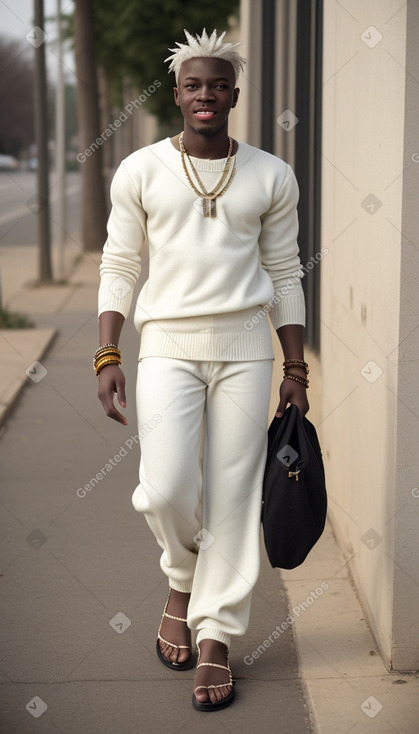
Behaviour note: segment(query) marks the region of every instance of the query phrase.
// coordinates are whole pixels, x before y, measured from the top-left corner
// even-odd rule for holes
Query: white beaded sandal
[[[202,667],[213,667],[228,671],[229,675],[229,682],[217,685],[200,685],[195,688],[192,697],[193,707],[199,711],[211,711],[223,709],[231,704],[234,698],[235,693],[233,688],[234,682],[232,676],[232,672],[229,665],[228,652],[227,653],[227,664],[226,666],[219,664],[207,662],[199,662],[200,658],[200,650],[198,644],[199,655],[197,668]],[[202,688],[206,690],[210,689],[223,688],[231,685],[231,691],[224,697],[220,700],[213,702],[209,701],[205,702],[201,702],[197,701],[195,694],[197,690]]]
[[[187,619],[171,615],[166,611],[169,603],[171,589],[170,588],[163,612],[158,632],[156,644],[156,650],[159,660],[167,667],[173,670],[189,670],[195,666],[195,655],[191,653],[190,657],[186,661],[180,662],[174,662],[168,659],[163,654],[159,642],[160,641],[176,649],[187,649],[192,650],[191,645],[177,645],[163,638],[160,633],[164,617],[187,624]]]

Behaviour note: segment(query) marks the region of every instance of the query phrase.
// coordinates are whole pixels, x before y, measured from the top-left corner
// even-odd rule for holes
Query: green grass
[[[6,308],[0,308],[0,329],[21,329],[34,328],[34,324],[29,318],[22,314],[11,312]]]

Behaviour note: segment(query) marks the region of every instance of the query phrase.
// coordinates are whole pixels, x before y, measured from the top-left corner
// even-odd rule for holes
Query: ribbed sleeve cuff
[[[272,323],[275,330],[287,324],[300,324],[305,327],[306,321],[306,311],[304,295],[301,287],[301,292],[297,295],[279,296],[278,303],[274,304],[270,313]]]
[[[106,311],[116,311],[121,313],[126,319],[129,313],[133,296],[133,287],[130,282],[119,276],[103,276],[100,284],[98,296],[98,315]]]

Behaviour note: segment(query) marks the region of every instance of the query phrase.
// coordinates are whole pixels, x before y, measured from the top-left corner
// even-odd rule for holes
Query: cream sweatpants
[[[232,362],[208,362],[159,357],[145,357],[139,361],[137,383],[137,412],[139,427],[153,419],[153,427],[141,440],[140,482],[132,496],[133,508],[143,513],[162,550],[160,565],[173,589],[191,593],[187,621],[190,628],[198,631],[197,642],[204,638],[212,638],[230,646],[230,635],[244,635],[248,625],[252,591],[259,573],[259,552],[261,493],[267,446],[267,427],[272,371],[272,359]]]

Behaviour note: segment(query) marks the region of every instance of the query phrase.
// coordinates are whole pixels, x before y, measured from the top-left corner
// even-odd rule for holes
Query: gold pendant
[[[210,218],[215,218],[216,216],[216,202],[215,198],[213,199],[203,198],[203,216],[207,218],[212,217]]]

